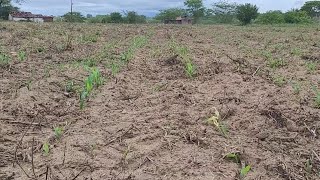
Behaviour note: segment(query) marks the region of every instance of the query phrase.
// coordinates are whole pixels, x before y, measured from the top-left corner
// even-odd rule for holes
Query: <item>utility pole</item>
[[[70,10],[71,13],[71,17],[73,14],[73,0],[71,0],[71,12]]]

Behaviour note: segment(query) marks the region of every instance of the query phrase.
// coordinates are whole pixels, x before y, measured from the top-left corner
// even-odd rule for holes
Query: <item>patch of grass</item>
[[[272,58],[268,60],[268,66],[273,69],[274,69],[285,66],[287,65],[285,61],[282,59],[274,59]]]
[[[295,48],[291,49],[291,54],[295,56],[301,56],[302,54],[302,50],[299,48]]]
[[[278,76],[274,76],[273,79],[274,84],[275,84],[280,87],[284,86],[286,83],[286,78],[284,76],[276,75]]]
[[[214,107],[215,111],[215,116],[214,114],[211,118],[207,119],[207,123],[208,123],[215,126],[218,130],[224,137],[228,137],[228,131],[225,125],[223,123],[222,125],[221,118],[219,111],[215,108]]]
[[[85,35],[81,36],[81,41],[84,42],[90,42],[94,43],[98,41],[98,37],[100,37],[96,34],[92,34],[94,35]]]
[[[21,63],[22,62],[27,58],[26,52],[24,51],[19,51],[18,54],[18,59]]]
[[[317,64],[314,62],[306,62],[305,65],[307,69],[308,72],[310,73],[314,73],[317,69]]]
[[[0,52],[0,67],[5,67],[9,66],[9,64],[11,60],[9,56],[5,54]]]

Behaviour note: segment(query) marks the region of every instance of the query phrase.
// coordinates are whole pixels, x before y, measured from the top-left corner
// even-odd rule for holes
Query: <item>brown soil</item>
[[[318,27],[270,27],[204,26],[115,26],[111,25],[59,24],[3,23],[0,26],[0,52],[10,54],[12,60],[9,65],[0,67],[0,143],[0,179],[27,179],[35,176],[39,179],[57,179],[135,179],[139,180],[148,179],[240,179],[240,170],[244,164],[253,167],[244,179],[320,179],[320,143],[319,139],[320,113],[314,102],[315,93],[311,87],[320,88],[319,50],[320,32]],[[79,107],[79,91],[88,72],[80,63],[92,57],[105,78],[104,86],[95,89],[83,111]],[[110,62],[118,58],[130,45],[132,38],[137,36],[147,37],[149,43],[137,50],[128,65],[122,66],[119,73],[111,76]],[[186,76],[181,57],[172,53],[168,45],[173,40],[182,46],[186,46],[195,65],[197,74],[192,79]],[[228,128],[228,135],[224,136],[212,125],[208,124],[206,120],[215,114],[215,108],[220,112],[222,123]],[[268,66],[265,52],[270,52],[275,60],[281,58],[286,61],[286,65],[273,69]],[[236,153],[240,155],[240,164],[224,158],[229,153]],[[54,134],[53,127],[64,127],[63,135],[58,139]],[[19,62],[17,53],[22,50],[27,51],[28,59]],[[72,80],[75,84],[75,92],[66,92],[65,85]],[[50,143],[50,151],[48,155],[44,154],[42,148],[45,141]],[[88,42],[80,37],[97,35],[97,42]],[[306,62],[314,62],[317,68],[311,72],[306,69]],[[276,76],[285,77],[284,85],[277,86]],[[301,86],[298,93],[294,92],[293,85],[297,81]],[[68,37],[72,39],[72,48],[65,49]],[[111,43],[115,46],[107,48]]]

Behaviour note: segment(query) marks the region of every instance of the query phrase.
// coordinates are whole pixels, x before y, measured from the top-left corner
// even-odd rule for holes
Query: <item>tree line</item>
[[[252,23],[269,24],[294,23],[310,23],[317,18],[319,22],[320,14],[320,1],[308,1],[299,9],[293,9],[289,11],[285,12],[279,11],[268,11],[264,13],[259,13],[259,9],[256,5],[248,3],[244,4],[230,3],[227,1],[220,1],[215,3],[209,8],[204,7],[202,0],[186,0],[185,3],[186,8],[171,8],[159,11],[161,12],[155,16],[155,19],[159,21],[163,21],[166,19],[173,19],[179,16],[191,16],[195,23],[207,24],[220,23],[224,23],[228,24],[235,23],[240,23],[244,25]]]
[[[79,12],[67,13],[59,18],[57,18],[58,21],[75,22],[104,23],[131,23],[129,24],[152,22],[156,23],[174,19],[180,16],[186,16],[192,18],[194,23],[210,24],[217,23],[240,23],[244,25],[252,23],[269,24],[294,23],[311,23],[315,19],[320,19],[320,1],[308,1],[299,9],[293,9],[287,12],[277,11],[270,11],[263,13],[259,13],[259,9],[256,5],[247,3],[245,4],[230,3],[223,0],[215,3],[210,7],[205,7],[202,0],[184,0],[184,8],[172,8],[161,10],[154,18],[150,19],[143,15],[139,15],[136,11],[129,11],[121,13],[116,11],[106,15],[98,15],[94,17],[89,14],[85,17]],[[12,6],[11,0],[0,0],[0,18],[7,19],[8,15],[11,11],[18,11],[17,7]],[[22,0],[15,0],[21,3]]]

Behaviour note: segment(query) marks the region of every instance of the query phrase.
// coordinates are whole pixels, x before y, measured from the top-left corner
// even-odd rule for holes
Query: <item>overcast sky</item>
[[[133,10],[139,13],[148,16],[153,16],[158,13],[159,10],[168,8],[173,7],[183,7],[184,0],[159,0],[161,1],[153,0],[126,0],[128,1],[120,0],[73,0],[74,7],[74,11],[80,12],[84,15],[89,14],[95,15],[100,14],[107,14],[115,11],[122,12],[126,10]],[[26,2],[22,4],[17,6],[21,8],[22,11],[30,11],[34,13],[42,14],[47,15],[62,15],[70,10],[70,0],[26,0]],[[260,8],[260,12],[264,12],[268,10],[280,10],[285,11],[289,10],[293,8],[297,8],[301,7],[306,0],[229,0],[238,3],[251,3],[255,4]],[[206,6],[209,7],[218,0],[204,0]]]

